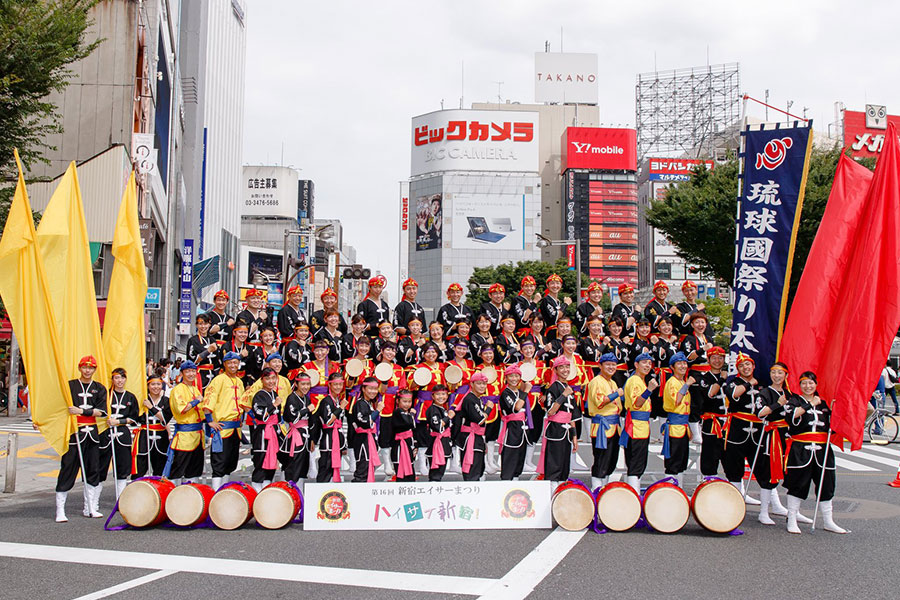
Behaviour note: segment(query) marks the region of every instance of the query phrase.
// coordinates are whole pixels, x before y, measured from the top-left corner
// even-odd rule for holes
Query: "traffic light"
[[[354,279],[359,280],[361,279],[366,280],[371,277],[371,270],[367,268],[363,268],[361,264],[355,264],[344,268],[342,275],[344,279]]]

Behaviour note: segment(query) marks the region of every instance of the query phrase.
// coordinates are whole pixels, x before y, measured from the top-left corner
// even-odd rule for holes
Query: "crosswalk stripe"
[[[839,453],[854,459],[861,459],[886,465],[893,467],[897,466],[897,461],[892,459],[885,458],[885,457],[861,451],[848,452],[846,451],[838,450]]]
[[[885,445],[865,444],[864,447],[866,451],[874,451],[896,457],[900,459],[900,450]]]
[[[875,472],[880,470],[870,466],[845,459],[835,455],[835,460],[836,466],[853,471],[862,471]]]

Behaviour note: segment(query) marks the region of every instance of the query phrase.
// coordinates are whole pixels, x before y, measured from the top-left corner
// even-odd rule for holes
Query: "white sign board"
[[[535,56],[535,102],[572,103],[598,104],[598,55],[586,53],[557,53],[537,52]]]
[[[488,195],[478,194],[457,194],[452,194],[452,245],[453,249],[498,250],[523,250],[525,245],[524,222],[525,199],[524,195],[503,194]]]
[[[297,219],[299,208],[299,193],[298,172],[291,168],[271,166],[244,166],[242,170],[242,201],[241,216],[266,217],[279,217]]]
[[[157,151],[154,147],[154,133],[132,133],[132,161],[136,164],[136,169],[139,174],[148,174],[153,173],[156,167],[157,159]]]
[[[413,117],[412,124],[411,176],[434,172],[456,170],[467,171],[537,172],[539,167],[538,152],[538,113],[519,111],[444,110]]]
[[[381,483],[309,483],[305,485],[304,530],[394,530],[521,529],[550,528],[552,524],[551,509],[552,481],[497,481],[475,482],[454,481],[410,483],[389,482]]]

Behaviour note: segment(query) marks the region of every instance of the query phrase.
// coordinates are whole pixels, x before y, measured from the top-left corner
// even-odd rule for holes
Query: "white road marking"
[[[498,580],[494,579],[345,568],[312,565],[292,564],[165,554],[131,552],[97,549],[0,542],[0,556],[81,564],[146,569],[169,569],[182,572],[300,582],[419,592],[451,593],[478,596],[486,593]]]
[[[859,451],[850,452],[841,450],[837,450],[837,453],[853,459],[861,459],[886,465],[893,467],[897,467],[897,460],[893,459],[889,459],[879,455],[871,454],[867,452]]]
[[[176,573],[178,571],[168,570],[161,570],[133,580],[127,581],[117,585],[89,594],[77,598],[74,600],[96,600],[108,597],[123,591],[137,587]]]
[[[896,458],[900,458],[900,450],[890,446],[884,445],[870,444],[866,444],[862,447],[867,451],[874,451],[892,456]]]
[[[853,471],[868,471],[872,472],[880,470],[879,469],[866,465],[845,459],[835,455],[835,460],[836,466],[844,468]]]
[[[502,578],[494,582],[482,595],[479,600],[522,600],[528,596],[574,547],[588,531],[586,530],[575,532],[566,531],[558,528],[553,531],[533,550],[525,557]]]

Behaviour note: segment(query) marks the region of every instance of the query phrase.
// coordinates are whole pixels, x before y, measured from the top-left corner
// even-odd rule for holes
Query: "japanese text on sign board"
[[[788,129],[759,130],[742,132],[745,138],[744,170],[737,222],[735,278],[734,283],[735,298],[730,346],[732,358],[739,352],[749,355],[756,362],[757,376],[761,381],[776,358],[778,342],[783,324],[782,307],[785,295],[791,258],[791,248],[802,204],[804,177],[808,162],[810,127],[796,127]]]
[[[532,141],[534,136],[533,123],[523,122],[483,123],[477,121],[449,121],[446,128],[446,133],[444,127],[430,128],[426,125],[415,128],[414,133],[414,142],[416,146],[420,146],[443,141],[459,141],[463,140],[474,141],[501,141],[528,142]]]

